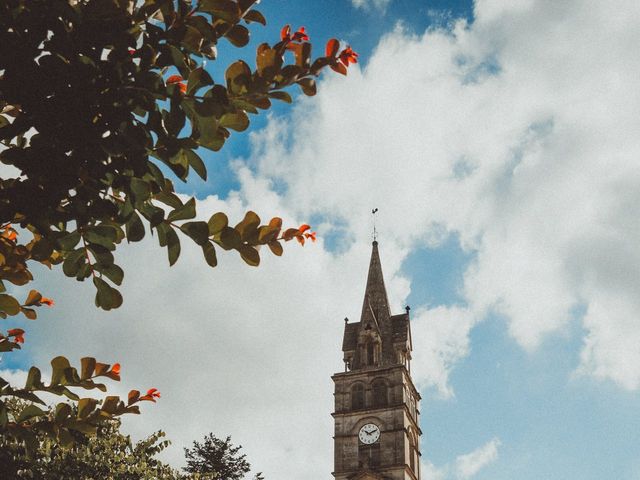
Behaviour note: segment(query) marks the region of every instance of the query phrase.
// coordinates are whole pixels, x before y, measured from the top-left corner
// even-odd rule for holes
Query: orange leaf
[[[289,40],[290,38],[290,25],[286,24],[281,30],[281,40]]]
[[[166,83],[169,84],[179,83],[183,81],[184,80],[182,76],[178,75],[171,75],[171,76],[167,78]]]
[[[328,41],[326,45],[325,56],[328,57],[332,57],[332,58],[336,56],[338,52],[340,44],[338,40],[334,38],[333,38]]]
[[[302,224],[298,229],[299,233],[303,233],[311,228],[308,224]]]
[[[46,297],[42,297],[40,300],[40,303],[46,305],[50,307],[54,305],[54,300]]]
[[[308,41],[309,39],[304,26],[301,26],[292,36],[292,41]]]

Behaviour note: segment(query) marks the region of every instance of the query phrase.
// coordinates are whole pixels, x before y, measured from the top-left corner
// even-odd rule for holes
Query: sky
[[[125,429],[137,438],[162,428],[173,442],[162,458],[180,467],[183,447],[211,432],[241,444],[251,464],[269,479],[329,479],[333,464],[331,374],[343,370],[341,346],[344,316],[357,321],[362,302],[371,247],[371,208],[378,208],[377,227],[382,264],[393,314],[411,304],[414,355],[411,370],[421,394],[422,480],[568,480],[640,480],[640,157],[640,55],[640,4],[636,1],[446,0],[263,0],[259,6],[270,24],[253,28],[252,44],[276,40],[282,24],[304,25],[318,49],[333,35],[361,54],[346,78],[331,73],[321,76],[317,97],[297,96],[293,107],[284,104],[253,120],[249,131],[235,136],[220,154],[205,155],[211,178],[177,186],[182,194],[198,196],[200,218],[222,210],[238,221],[249,208],[265,219],[279,214],[288,226],[311,222],[320,240],[303,248],[289,243],[281,259],[265,254],[260,268],[247,267],[233,254],[220,255],[217,269],[206,267],[198,250],[185,243],[182,258],[171,268],[152,237],[123,248],[118,258],[125,271],[124,306],[108,314],[93,307],[93,286],[62,278],[61,272],[38,271],[35,287],[56,300],[56,307],[43,311],[37,323],[24,323],[28,342],[22,351],[3,356],[0,368],[18,381],[31,363],[45,367],[59,353],[74,359],[87,355],[122,364],[122,381],[110,390],[117,393],[154,386],[163,393],[158,405],[144,405],[142,416],[125,418]],[[220,63],[237,58],[239,52],[220,46]]]

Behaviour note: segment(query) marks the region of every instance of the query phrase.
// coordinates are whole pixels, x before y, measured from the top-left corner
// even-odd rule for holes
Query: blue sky
[[[421,390],[423,480],[568,480],[640,480],[640,302],[640,205],[638,56],[640,13],[635,2],[500,0],[464,1],[396,0],[262,1],[259,8],[268,19],[268,27],[253,26],[252,45],[277,40],[282,25],[304,26],[318,49],[332,36],[351,44],[361,58],[345,78],[325,73],[316,97],[274,107],[270,114],[253,117],[250,131],[234,135],[219,154],[204,154],[211,178],[175,184],[181,193],[198,196],[202,217],[220,209],[239,219],[248,208],[264,217],[281,214],[289,225],[311,221],[321,240],[313,246],[289,246],[280,260],[265,256],[260,269],[249,269],[231,255],[221,255],[218,269],[203,268],[199,252],[186,248],[178,264],[170,270],[154,239],[124,249],[125,303],[116,313],[97,312],[91,302],[92,288],[43,272],[37,288],[56,299],[56,308],[44,312],[37,328],[28,324],[27,336],[38,348],[3,357],[2,368],[19,369],[61,354],[77,357],[88,354],[123,363],[123,390],[153,385],[163,392],[162,402],[125,425],[136,436],[164,427],[174,444],[164,458],[178,465],[182,446],[212,430],[242,443],[251,462],[269,478],[327,479],[332,465],[331,374],[341,369],[342,317],[357,318],[362,301],[371,240],[370,209],[378,206],[381,258],[394,313],[412,305],[415,379]],[[237,52],[219,45],[220,59],[211,69],[237,58]]]

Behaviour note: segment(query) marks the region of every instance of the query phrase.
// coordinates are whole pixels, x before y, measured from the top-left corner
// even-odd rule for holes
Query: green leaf
[[[95,358],[91,357],[82,357],[81,360],[81,374],[80,379],[85,380],[89,378],[93,375],[96,364]]]
[[[4,339],[0,339],[0,352],[9,352],[15,349],[19,349],[21,348],[19,344],[8,341],[6,338],[2,338]],[[6,318],[6,314],[2,314],[5,315],[1,318]]]
[[[16,420],[16,423],[21,423],[36,417],[47,415],[47,412],[43,410],[35,405],[28,405],[21,411]]]
[[[97,426],[92,424],[85,421],[77,421],[73,423],[71,428],[76,431],[80,432],[87,436],[92,436],[96,434],[97,430]]]
[[[179,257],[181,248],[179,239],[177,233],[170,227],[166,233],[166,237],[168,253],[168,257],[170,266],[174,265]]]
[[[211,216],[208,222],[209,234],[213,235],[217,234],[222,231],[222,229],[228,226],[228,217],[222,212],[218,212]]]
[[[145,229],[143,224],[139,216],[136,212],[133,212],[131,216],[125,225],[125,229],[127,240],[130,242],[137,242],[143,239],[145,234]]]
[[[217,257],[214,245],[210,242],[208,242],[202,246],[203,253],[206,261],[209,266],[213,267],[217,267]]]
[[[174,210],[167,215],[167,221],[172,222],[178,220],[190,219],[196,217],[196,205],[195,198],[191,198],[190,200],[186,202],[183,206]]]
[[[179,197],[175,193],[168,191],[164,190],[154,195],[154,199],[163,203],[175,209],[181,207],[183,204]]]
[[[29,370],[25,386],[25,388],[30,390],[34,389],[38,389],[42,386],[41,377],[41,371],[37,368],[32,366]]]
[[[300,87],[305,95],[309,96],[313,96],[317,93],[316,83],[314,79],[310,78],[303,78],[297,82]]]
[[[237,3],[231,0],[201,0],[200,5],[200,10],[206,12],[210,13],[223,20],[229,23],[236,23],[240,18],[241,12]]]
[[[5,429],[8,423],[8,410],[5,405],[4,402],[0,401],[0,428]]]
[[[69,251],[73,249],[77,244],[80,240],[81,237],[79,231],[75,231],[63,237],[58,239],[57,243],[60,248],[65,251]]]
[[[268,246],[272,252],[274,254],[277,256],[281,256],[283,252],[283,248],[280,242],[276,240],[274,240],[270,242],[269,241]]]
[[[253,266],[258,266],[260,262],[259,252],[254,248],[250,246],[246,245],[242,245],[238,250],[242,258],[248,265]]]
[[[93,282],[97,290],[95,300],[95,305],[108,311],[114,308],[118,308],[122,303],[122,297],[120,293],[100,277],[93,277]]]
[[[93,227],[87,229],[83,236],[88,243],[95,244],[102,246],[109,250],[115,250],[115,230],[110,228],[105,228]]]
[[[290,104],[292,103],[292,99],[290,95],[286,92],[282,91],[275,91],[268,94],[270,98],[274,98],[285,102]]]
[[[251,70],[247,64],[243,61],[239,60],[230,65],[225,72],[225,78],[227,83],[227,87],[230,92],[235,94],[238,93],[245,93],[249,90],[247,87],[251,80]]]
[[[238,131],[243,131],[247,129],[249,125],[249,120],[247,114],[240,110],[236,112],[224,114],[220,119],[220,126]]]
[[[202,221],[195,221],[191,222],[186,222],[180,226],[181,231],[182,231],[190,237],[199,245],[204,245],[208,243],[209,228],[207,223]]]
[[[37,314],[35,310],[34,309],[22,307],[21,310],[21,311],[27,318],[31,320],[35,320],[37,318]]]
[[[191,26],[187,26],[184,30],[184,34],[180,41],[185,47],[195,53],[199,51],[202,44],[204,40],[202,33],[196,28]]]
[[[310,43],[304,42],[306,43],[296,44],[294,49],[294,53],[296,60],[296,65],[300,67],[305,69],[309,67],[310,65],[311,47]]]
[[[266,27],[266,20],[264,16],[259,11],[255,10],[251,10],[245,14],[243,18],[248,23],[252,22],[256,22],[261,24]]]
[[[198,67],[190,72],[188,79],[186,95],[190,95],[194,93],[199,89],[205,86],[211,85],[215,84],[209,73],[202,67]]]
[[[45,260],[49,258],[53,251],[53,245],[49,241],[45,239],[41,239],[34,244],[31,250],[31,254],[33,259],[38,260]]]
[[[94,411],[98,401],[92,398],[82,398],[78,401],[77,410],[77,417],[82,419],[87,417],[90,413]]]
[[[4,312],[8,315],[17,315],[20,311],[20,304],[13,296],[6,294],[0,294],[0,311]]]
[[[72,410],[70,405],[66,403],[60,403],[56,405],[56,406],[54,419],[56,423],[61,424],[68,418],[72,415]]]
[[[50,384],[51,386],[55,386],[60,384],[64,379],[64,373],[67,368],[71,368],[68,360],[63,356],[58,356],[51,360],[52,374]]]
[[[235,230],[237,230],[240,235],[242,240],[245,241],[255,234],[260,223],[260,218],[256,213],[252,211],[248,211],[242,221],[235,226]]]
[[[107,396],[104,400],[101,409],[103,411],[110,414],[114,414],[116,412],[119,401],[119,397],[115,396]]]
[[[171,104],[171,108],[169,111],[165,110],[162,111],[163,122],[169,135],[174,137],[178,135],[184,126],[186,117],[184,111],[180,108],[178,104],[172,100]],[[146,201],[146,198],[142,199]]]
[[[189,164],[193,169],[203,180],[207,181],[207,172],[206,167],[200,156],[190,149],[184,150]]]
[[[275,239],[280,231],[280,227],[278,226],[266,225],[268,226],[261,226],[258,230],[258,243],[262,244],[266,244]]]
[[[112,265],[114,261],[114,257],[110,250],[102,245],[90,243],[87,246],[89,250],[95,258],[97,264],[99,264],[104,267]]]
[[[225,250],[229,250],[237,248],[241,245],[241,237],[239,233],[234,228],[230,227],[224,227],[219,234],[218,242]]]
[[[68,254],[64,261],[63,266],[63,271],[65,275],[71,277],[76,276],[81,265],[85,264],[86,257],[85,248],[80,248]]]
[[[155,227],[161,223],[164,219],[164,213],[165,213],[163,209],[155,206],[148,202],[145,202],[139,209],[140,213],[149,221],[151,228]]]
[[[117,285],[121,285],[123,279],[124,273],[120,266],[112,264],[107,267],[101,267],[99,270],[102,274],[108,278]]]
[[[234,46],[238,47],[242,47],[246,46],[249,42],[249,30],[242,25],[236,24],[227,32],[225,36]]]
[[[130,189],[132,194],[134,198],[134,203],[138,204],[148,199],[151,194],[151,190],[148,182],[136,177],[132,177],[130,183]]]
[[[28,295],[27,298],[24,303],[25,306],[30,306],[34,305],[39,302],[42,298],[42,296],[39,292],[35,290],[31,290]]]

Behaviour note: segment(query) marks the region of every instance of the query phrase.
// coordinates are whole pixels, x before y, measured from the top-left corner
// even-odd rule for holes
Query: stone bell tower
[[[411,339],[409,308],[403,314],[391,315],[382,273],[377,241],[374,240],[360,321],[349,323],[346,318],[342,349],[344,355],[345,371],[332,376],[335,386],[335,400],[334,469],[333,476],[338,480],[420,480],[420,461],[419,438],[421,434],[418,421],[420,396],[413,383],[410,375]]]

